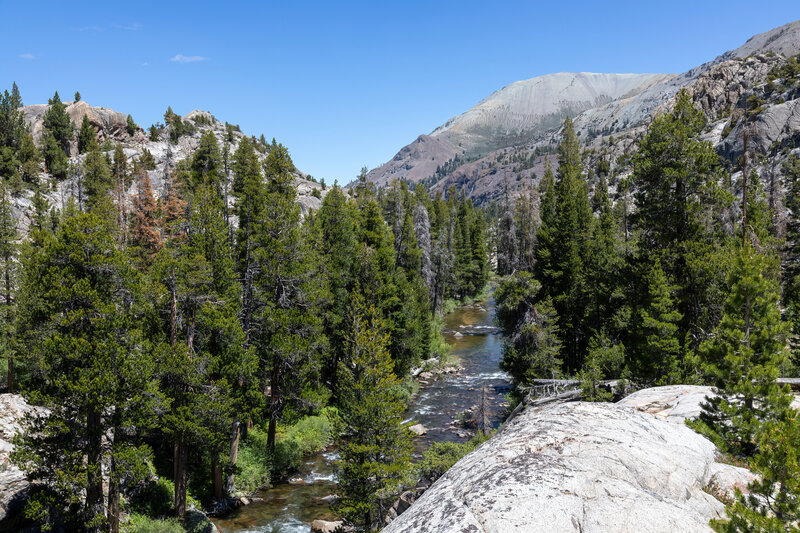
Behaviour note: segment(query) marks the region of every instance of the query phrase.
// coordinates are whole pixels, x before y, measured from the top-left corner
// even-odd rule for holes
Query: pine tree
[[[337,370],[339,362],[344,358],[346,350],[346,318],[350,303],[350,295],[355,287],[356,279],[355,267],[358,263],[358,212],[354,204],[349,201],[340,187],[334,186],[324,198],[317,219],[320,229],[320,249],[322,256],[322,263],[326,270],[326,277],[329,281],[331,300],[326,307],[325,320],[325,331],[330,343],[330,353],[325,370],[332,393],[337,396]]]
[[[130,114],[128,114],[126,120],[126,132],[127,132],[129,136],[133,136],[138,128],[138,127]]]
[[[88,115],[84,115],[81,124],[78,134],[78,147],[79,155],[90,151],[98,146],[97,139],[97,135],[93,127],[89,121]]]
[[[137,174],[137,193],[133,200],[133,210],[131,218],[131,239],[132,251],[144,265],[149,265],[162,245],[162,237],[158,224],[157,207],[148,173],[141,169]]]
[[[152,407],[159,399],[152,376],[153,368],[147,351],[142,350],[136,315],[140,299],[138,278],[124,255],[116,250],[114,241],[105,224],[95,215],[79,213],[65,220],[54,237],[44,239],[42,247],[29,247],[24,263],[19,315],[30,353],[27,362],[31,372],[31,401],[51,409],[49,415],[32,419],[29,431],[17,438],[14,460],[30,478],[43,483],[28,502],[28,515],[47,524],[63,519],[71,527],[100,532],[106,523],[112,532],[118,530],[120,484],[123,480],[121,465],[125,462],[127,482],[137,483],[137,474],[147,474],[142,462],[149,457],[148,449],[131,444],[125,437],[133,428],[146,429],[153,418]],[[108,504],[104,503],[104,487],[102,471],[104,464],[109,466]]]
[[[296,201],[292,172],[294,168],[287,149],[277,143],[269,153],[264,165],[267,183],[263,214],[255,223],[253,234],[254,289],[253,318],[250,340],[258,353],[261,389],[267,397],[267,410],[269,418],[267,445],[271,452],[274,448],[278,421],[286,407],[299,401],[313,383],[326,342],[321,330],[322,324],[317,310],[325,290],[325,282],[319,277],[321,273],[317,255],[304,237],[300,223],[300,208]]]
[[[757,450],[757,434],[764,422],[784,419],[792,397],[788,390],[777,384],[778,371],[786,356],[785,349],[787,328],[780,316],[778,283],[768,273],[774,268],[775,260],[747,246],[735,252],[732,269],[728,281],[731,288],[724,306],[724,314],[712,338],[700,345],[699,352],[704,368],[713,381],[716,395],[703,405],[698,428],[709,436],[720,446],[732,453],[752,456]]]
[[[397,396],[396,389],[399,383],[392,370],[392,364],[388,349],[388,334],[376,308],[367,305],[357,292],[353,298],[347,347],[347,359],[339,363],[339,377],[341,396],[340,408],[341,428],[336,440],[340,455],[337,465],[337,474],[342,498],[336,510],[349,520],[370,530],[377,525],[381,525],[391,503],[399,491],[402,478],[410,465],[411,445],[410,434],[403,422],[404,405]]]
[[[680,356],[681,348],[678,325],[682,315],[677,311],[673,296],[675,290],[661,266],[660,262],[656,259],[645,276],[645,285],[647,289],[647,295],[644,306],[640,311],[640,327],[641,345],[638,359],[632,363],[636,365],[636,376],[660,384],[668,384],[679,383],[681,378]]]
[[[600,382],[605,379],[620,377],[625,357],[625,347],[621,344],[613,343],[603,329],[590,340],[583,369],[578,374],[578,378],[581,382],[582,396],[583,401],[609,401],[613,399],[613,392],[602,387]]]
[[[593,220],[588,194],[588,186],[582,174],[580,147],[571,119],[566,118],[562,132],[562,139],[558,148],[559,165],[555,187],[555,206],[551,194],[547,189],[543,190],[542,224],[537,250],[536,276],[544,288],[542,297],[550,297],[558,315],[563,349],[564,361],[567,371],[580,370],[588,341],[587,310],[585,303],[588,293],[586,261],[588,257]]]
[[[651,125],[634,160],[633,184],[637,209],[634,216],[634,225],[641,233],[639,251],[644,261],[649,262],[653,254],[658,254],[663,269],[674,281],[678,290],[676,294],[678,309],[683,316],[680,326],[679,338],[690,344],[683,351],[691,350],[704,338],[718,320],[719,292],[714,280],[721,281],[718,271],[713,270],[714,255],[723,239],[706,221],[713,219],[720,197],[715,169],[718,164],[718,157],[710,143],[698,139],[705,125],[704,113],[694,107],[687,91],[683,90],[678,93],[674,109],[669,113],[657,117]]]
[[[518,385],[528,385],[536,378],[555,379],[561,374],[561,361],[559,357],[561,348],[556,313],[549,299],[540,300],[541,284],[528,272],[522,271],[503,280],[497,288],[495,296],[497,303],[497,319],[507,337],[503,347],[503,358],[500,364],[501,368],[510,373]]]
[[[61,101],[57,92],[56,92],[51,100],[50,98],[48,108],[44,115],[43,120],[44,136],[51,136],[58,146],[66,156],[70,156],[70,144],[73,138],[74,130],[74,125],[66,111],[66,108]]]
[[[786,238],[783,253],[782,269],[783,287],[783,303],[787,310],[787,314],[791,323],[792,338],[791,339],[792,361],[796,368],[800,365],[800,344],[797,340],[800,336],[800,157],[792,155],[783,163],[782,170],[787,189],[786,206],[790,213],[786,225]]]
[[[497,274],[503,276],[509,275],[514,272],[518,265],[518,233],[515,219],[508,191],[508,187],[506,182],[506,188],[502,215],[498,227],[497,258]]]
[[[735,501],[726,507],[727,520],[711,520],[711,525],[714,530],[721,533],[770,532],[796,532],[800,514],[800,449],[797,445],[800,440],[800,421],[796,412],[789,410],[784,420],[768,422],[762,429],[758,445],[759,451],[750,463],[750,468],[758,477],[748,485],[748,494],[744,495],[737,487]]]
[[[15,389],[14,378],[14,363],[12,342],[16,286],[17,274],[17,248],[18,234],[9,196],[4,185],[0,181],[0,304],[0,315],[2,319],[0,323],[0,350],[2,350],[2,356],[7,362],[7,388],[9,393],[13,393]]]

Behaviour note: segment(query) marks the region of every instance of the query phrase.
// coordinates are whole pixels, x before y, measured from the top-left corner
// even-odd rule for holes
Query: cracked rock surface
[[[714,444],[677,421],[696,410],[707,392],[704,387],[678,387],[648,388],[626,404],[562,403],[526,409],[497,435],[458,462],[404,513],[382,531],[389,533],[435,532],[439,533],[482,532],[492,533],[577,531],[584,532],[709,532],[708,519],[723,516],[724,505],[702,489],[714,483],[725,491],[746,484],[752,476],[746,470],[717,462]]]

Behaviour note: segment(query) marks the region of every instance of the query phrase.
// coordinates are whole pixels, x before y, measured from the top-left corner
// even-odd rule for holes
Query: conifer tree
[[[24,263],[20,317],[30,352],[27,363],[31,371],[31,400],[50,409],[48,417],[33,417],[29,431],[18,437],[14,460],[30,478],[43,483],[41,490],[32,495],[28,505],[28,515],[47,524],[63,519],[70,527],[100,532],[107,524],[111,531],[117,531],[119,512],[120,467],[125,462],[129,482],[137,483],[136,473],[145,473],[146,469],[137,467],[149,456],[148,449],[131,445],[124,436],[134,428],[147,429],[152,419],[152,407],[158,400],[149,353],[142,349],[136,315],[140,300],[139,282],[126,257],[115,249],[115,243],[107,227],[96,215],[79,213],[65,219],[54,238],[45,238],[41,247],[29,247]],[[109,465],[108,504],[104,503],[103,465]]]
[[[637,376],[659,384],[671,384],[680,382],[681,376],[680,358],[681,346],[678,324],[682,315],[677,311],[673,296],[675,289],[662,269],[660,262],[656,259],[645,277],[645,285],[648,289],[644,307],[640,311],[641,330],[640,334],[642,342],[638,359],[634,362],[638,365],[635,370]]]
[[[549,299],[540,300],[539,295],[542,286],[529,272],[521,271],[501,281],[496,291],[497,311],[498,321],[507,337],[503,347],[503,358],[500,364],[501,368],[510,373],[518,385],[527,385],[537,378],[552,379],[558,377],[561,372],[560,350],[561,344],[558,333],[557,315]]]
[[[0,308],[0,349],[7,364],[7,388],[9,393],[15,392],[14,375],[14,363],[12,342],[16,286],[17,274],[17,248],[18,234],[9,196],[4,184],[0,181],[0,304],[3,304]]]
[[[708,435],[720,446],[732,453],[751,456],[757,451],[757,438],[760,427],[765,422],[784,419],[792,397],[787,389],[777,384],[778,370],[784,361],[787,327],[781,319],[778,304],[779,293],[777,281],[768,274],[774,267],[775,259],[746,246],[734,253],[733,266],[728,279],[730,292],[724,306],[724,314],[712,338],[701,344],[699,351],[705,369],[715,386],[716,395],[704,403],[698,426],[699,430]]]
[[[588,186],[582,174],[580,147],[571,119],[567,118],[564,123],[561,141],[558,148],[559,165],[555,187],[555,204],[547,189],[543,190],[542,226],[537,251],[536,276],[544,288],[542,296],[550,297],[558,315],[563,348],[564,362],[568,371],[576,371],[581,368],[583,356],[589,339],[585,303],[588,292],[586,262],[589,255],[589,246],[593,221],[588,195]]]
[[[355,287],[358,246],[357,236],[358,230],[358,211],[345,195],[340,187],[334,186],[324,198],[317,219],[320,229],[320,248],[330,289],[330,303],[326,306],[325,321],[325,331],[330,343],[330,354],[325,369],[330,381],[329,385],[335,398],[337,394],[337,370],[339,362],[344,358],[346,347],[345,338],[347,333],[346,318],[350,303],[350,295]]]
[[[759,451],[750,463],[750,468],[757,476],[748,486],[748,495],[744,495],[740,489],[736,488],[735,501],[726,507],[727,520],[712,520],[710,525],[716,531],[722,533],[742,533],[755,531],[774,532],[797,532],[796,526],[800,518],[800,448],[797,444],[800,440],[800,421],[796,412],[789,410],[784,420],[767,422],[762,429],[758,445]]]
[[[53,98],[49,100],[49,106],[43,117],[43,127],[45,132],[45,136],[51,136],[58,146],[66,156],[70,156],[70,144],[73,138],[74,130],[74,125],[66,111],[66,108],[59,98],[58,92],[55,92]]]
[[[269,418],[267,445],[271,452],[274,448],[278,421],[286,407],[298,401],[309,388],[313,386],[326,340],[321,331],[322,324],[317,309],[324,295],[325,283],[319,276],[321,272],[317,256],[302,233],[300,223],[300,208],[296,201],[296,193],[291,172],[294,168],[287,149],[277,143],[267,156],[264,166],[267,183],[263,214],[256,223],[253,249],[255,272],[253,283],[255,297],[251,340],[258,354],[261,389],[267,397],[267,411]]]
[[[134,253],[144,265],[149,265],[162,245],[162,238],[158,222],[157,204],[153,192],[148,173],[141,169],[136,175],[137,185],[137,193],[133,200],[133,210],[131,218],[131,243]]]
[[[509,275],[517,268],[518,262],[518,239],[516,222],[512,208],[510,199],[506,183],[506,188],[502,214],[498,228],[497,257],[497,273],[502,276]]]
[[[97,146],[97,136],[94,128],[89,121],[88,116],[84,114],[78,134],[78,150],[80,154],[82,154],[90,151]]]
[[[800,344],[797,340],[800,336],[800,157],[792,155],[783,163],[782,170],[787,190],[786,201],[786,207],[792,215],[787,218],[785,243],[783,253],[782,269],[783,287],[783,302],[791,322],[792,337],[791,341],[792,361],[796,367],[800,365]]]
[[[717,311],[719,307],[718,272],[713,270],[714,255],[723,239],[706,222],[712,218],[720,196],[715,173],[718,157],[710,143],[698,139],[706,122],[703,113],[694,107],[687,91],[683,90],[678,93],[674,109],[669,113],[657,117],[651,125],[634,160],[633,182],[637,209],[634,220],[635,226],[642,233],[639,248],[643,260],[650,261],[651,254],[658,254],[663,269],[674,281],[678,289],[677,298],[678,309],[682,315],[679,339],[690,344],[683,349],[690,350],[706,337],[718,319]]]
[[[340,459],[337,465],[337,474],[342,498],[336,510],[349,520],[370,530],[377,525],[381,525],[391,503],[399,492],[402,477],[410,465],[411,443],[409,431],[403,422],[404,405],[396,395],[398,381],[392,370],[392,363],[388,350],[388,334],[376,308],[367,305],[359,292],[353,295],[346,360],[339,362],[340,404],[341,430],[337,438]]]

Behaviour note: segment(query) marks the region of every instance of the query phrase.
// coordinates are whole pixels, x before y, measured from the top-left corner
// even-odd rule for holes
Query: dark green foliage
[[[31,498],[27,515],[49,524],[67,516],[93,531],[98,531],[105,522],[118,520],[119,491],[124,470],[133,476],[127,480],[134,483],[143,470],[139,466],[149,457],[147,448],[130,443],[131,434],[125,428],[138,427],[143,429],[152,423],[152,408],[160,402],[153,378],[153,366],[147,351],[143,350],[136,316],[140,301],[139,282],[126,257],[115,249],[114,239],[100,219],[93,214],[77,214],[66,219],[54,237],[45,239],[41,248],[29,247],[25,257],[19,318],[29,355],[27,364],[31,371],[31,401],[51,409],[49,417],[32,419],[33,428],[23,436],[18,437],[14,460],[32,478],[45,483],[43,490]],[[104,509],[101,464],[111,461],[110,486],[107,517]]]
[[[78,102],[81,101],[81,96],[79,91],[76,91],[74,95],[74,102]]]
[[[776,382],[779,369],[785,357],[787,325],[781,319],[778,306],[779,292],[777,280],[769,276],[776,259],[746,247],[735,253],[729,278],[730,292],[724,306],[724,314],[715,332],[715,336],[701,344],[699,353],[703,366],[716,388],[717,395],[703,405],[703,411],[699,419],[699,429],[710,436],[720,446],[734,454],[752,455],[756,452],[758,431],[763,422],[783,419],[793,396]]]
[[[800,520],[800,446],[800,421],[796,412],[790,411],[784,420],[769,422],[761,428],[758,444],[759,451],[750,463],[750,469],[760,477],[748,485],[748,493],[747,497],[737,488],[735,501],[726,508],[728,520],[711,520],[714,530],[723,533],[773,532],[778,533],[798,531],[797,525]]]
[[[51,136],[61,150],[68,156],[70,155],[70,144],[73,139],[74,131],[74,125],[66,111],[66,108],[56,92],[51,100],[50,98],[48,108],[44,115],[43,121],[44,133],[45,137]]]
[[[409,467],[411,448],[410,432],[402,422],[404,406],[395,393],[398,382],[392,370],[392,363],[388,350],[388,335],[376,309],[365,304],[363,297],[356,294],[353,299],[346,360],[339,362],[340,404],[341,431],[336,441],[341,457],[337,464],[337,474],[342,498],[336,510],[349,520],[370,530],[376,525],[382,524],[386,512],[399,491],[402,478]]]
[[[643,281],[647,294],[638,315],[639,325],[640,353],[647,355],[636,361],[636,375],[641,379],[660,384],[680,383],[680,366],[681,343],[678,334],[678,325],[682,316],[676,308],[673,294],[675,290],[661,267],[660,263],[657,259],[645,276]]]
[[[176,143],[180,137],[193,134],[196,130],[195,126],[188,121],[184,122],[180,116],[174,113],[169,106],[164,115],[164,121],[169,130],[169,142]],[[153,136],[153,129],[151,126],[151,139]]]
[[[136,131],[138,128],[131,115],[129,114],[126,119],[126,130],[129,136],[133,136]]]
[[[96,133],[88,118],[88,115],[84,115],[81,124],[78,134],[78,150],[80,154],[90,151],[98,146]]]
[[[710,143],[698,140],[706,121],[701,111],[696,110],[687,91],[680,91],[673,112],[657,117],[652,123],[635,158],[633,179],[637,209],[634,220],[636,228],[641,232],[639,249],[644,261],[652,262],[655,253],[660,260],[662,268],[677,286],[677,307],[682,316],[679,326],[678,337],[682,345],[687,342],[694,347],[714,325],[719,317],[714,312],[719,308],[713,291],[715,286],[707,277],[719,278],[719,272],[708,271],[713,264],[707,257],[720,242],[719,236],[708,223],[719,203],[719,193],[715,171],[718,159]]]
[[[561,371],[560,353],[561,349],[557,315],[549,299],[540,300],[538,296],[542,286],[527,272],[522,271],[502,281],[496,290],[497,312],[498,321],[508,338],[503,347],[503,358],[500,365],[502,369],[510,373],[518,385],[529,385],[533,379],[542,378],[548,379],[557,378]]]
[[[14,364],[13,327],[15,312],[18,266],[17,262],[18,250],[18,234],[11,206],[10,198],[6,188],[0,181],[0,342],[0,360],[6,360],[7,377],[6,384],[9,392],[14,392]]]
[[[415,466],[418,470],[421,478],[426,480],[431,484],[444,474],[459,460],[475,449],[481,444],[490,438],[493,435],[485,435],[479,432],[468,441],[463,443],[451,442],[435,442],[423,453],[422,460]]]
[[[783,165],[782,170],[787,190],[785,203],[787,208],[792,214],[787,221],[786,228],[785,245],[783,253],[782,276],[784,281],[783,294],[783,302],[786,307],[788,316],[790,320],[793,337],[792,342],[792,361],[797,366],[800,362],[800,346],[796,340],[800,334],[800,215],[800,162],[800,157],[794,155],[789,157]]]
[[[571,120],[566,118],[558,151],[559,166],[554,190],[546,180],[543,192],[542,225],[539,231],[535,272],[543,287],[541,298],[550,297],[559,318],[560,336],[565,367],[569,371],[576,371],[581,368],[588,340],[587,309],[585,303],[589,296],[587,261],[589,257],[593,219],[588,196],[588,186],[582,174],[582,164],[579,145]]]
[[[613,393],[601,385],[602,380],[620,377],[624,363],[625,355],[625,347],[621,344],[616,344],[611,341],[604,331],[601,331],[590,340],[584,366],[577,376],[581,383],[583,401],[609,401],[613,399]]]

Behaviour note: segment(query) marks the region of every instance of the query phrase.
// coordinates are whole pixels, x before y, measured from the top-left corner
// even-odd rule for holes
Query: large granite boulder
[[[34,410],[40,409],[29,405],[22,396],[15,394],[0,394],[0,531],[14,531],[13,519],[23,507],[25,500],[29,483],[24,474],[8,460],[13,447],[11,442],[15,434],[21,431],[21,424],[24,416]]]
[[[623,403],[556,403],[524,410],[495,436],[456,464],[403,513],[383,531],[387,533],[435,532],[439,533],[472,532],[636,532],[709,531],[709,519],[723,516],[725,506],[709,493],[717,490],[730,491],[733,486],[745,486],[752,477],[748,471],[718,462],[714,444],[679,422],[684,417],[693,415],[710,389],[699,387],[663,387],[641,391]]]

